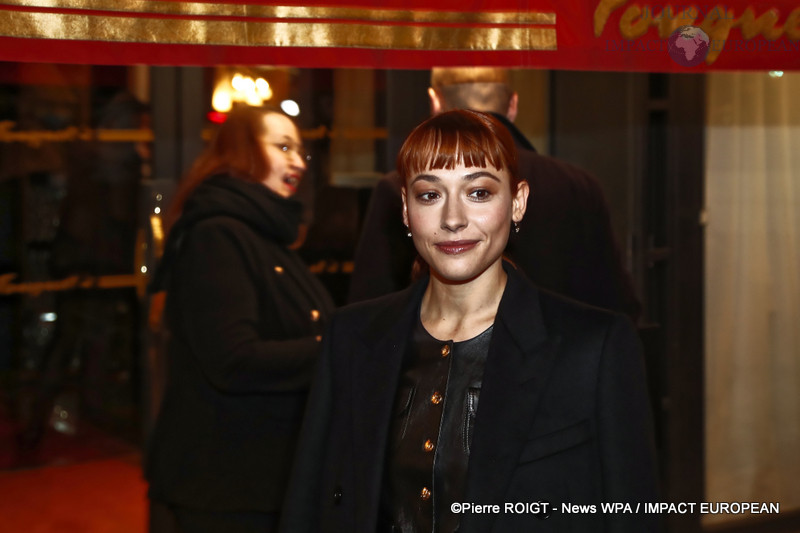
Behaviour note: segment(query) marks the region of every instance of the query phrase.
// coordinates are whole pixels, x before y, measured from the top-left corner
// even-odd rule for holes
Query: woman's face
[[[404,222],[410,229],[416,249],[437,277],[454,282],[463,282],[477,278],[490,267],[500,261],[508,239],[512,221],[519,222],[524,215],[528,193],[528,184],[521,181],[516,191],[512,194],[508,171],[491,168],[469,167],[460,165],[453,169],[428,170],[410,178],[402,194]]]
[[[295,194],[306,169],[305,154],[297,129],[290,119],[278,113],[267,113],[264,118],[266,134],[261,138],[271,168],[268,174],[261,182],[274,192],[283,197],[289,197]]]

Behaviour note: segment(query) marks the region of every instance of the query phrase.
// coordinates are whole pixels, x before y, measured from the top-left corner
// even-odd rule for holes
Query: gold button
[[[450,353],[450,346],[448,345],[444,345],[441,349],[441,353],[442,357],[445,357],[449,355]]]
[[[315,339],[317,342],[321,342],[322,338],[322,336],[321,335],[317,335],[315,338]]]
[[[284,272],[284,268],[280,266],[276,266],[275,265],[274,270],[277,274],[281,274]]]
[[[318,310],[314,309],[313,311],[312,309],[310,316],[311,316],[311,320],[315,322],[319,320],[320,316],[320,312]]]
[[[431,397],[431,401],[434,405],[438,405],[442,400],[442,396],[437,390]]]
[[[427,487],[423,487],[420,494],[421,499],[426,501],[431,498],[431,493],[429,489]]]
[[[424,451],[429,452],[433,451],[434,449],[434,443],[429,439],[427,440],[426,440],[423,446]]]

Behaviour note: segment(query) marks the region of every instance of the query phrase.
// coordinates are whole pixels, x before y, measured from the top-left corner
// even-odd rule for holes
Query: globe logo
[[[707,34],[701,29],[697,27],[688,25],[684,25],[675,30],[670,36],[668,42],[668,49],[670,57],[678,64],[685,67],[693,67],[704,61],[709,51],[710,44],[710,40]]]

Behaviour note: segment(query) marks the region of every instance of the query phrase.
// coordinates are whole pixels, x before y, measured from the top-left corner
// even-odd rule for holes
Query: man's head
[[[448,68],[438,67],[431,70],[431,86],[428,91],[430,99],[432,114],[455,109],[471,109],[479,111],[498,113],[504,115],[512,121],[516,118],[518,95],[510,88],[508,70],[500,68],[480,67],[460,67]]]

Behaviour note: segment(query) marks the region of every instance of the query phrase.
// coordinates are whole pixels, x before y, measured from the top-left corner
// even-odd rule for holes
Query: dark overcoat
[[[628,317],[580,304],[534,287],[524,276],[507,263],[508,281],[497,314],[483,379],[463,501],[476,505],[500,505],[500,512],[462,513],[459,533],[544,531],[617,532],[643,533],[658,530],[654,515],[602,513],[601,502],[632,504],[657,500],[656,463],[643,363],[635,331]],[[376,531],[388,428],[405,349],[416,321],[427,278],[402,292],[347,307],[336,314],[329,330],[309,405],[285,506],[282,530],[286,533],[314,532],[357,533]],[[505,504],[549,502],[551,510],[546,520],[542,514],[505,512]],[[567,513],[565,505],[591,505],[581,513]]]
[[[309,389],[321,348],[321,336],[333,307],[326,290],[288,245],[295,239],[302,207],[297,202],[277,196],[262,185],[218,175],[199,186],[187,202],[181,219],[171,233],[156,285],[167,290],[165,318],[171,332],[168,349],[168,379],[158,419],[147,450],[146,472],[152,499],[172,505],[204,511],[279,512]]]

